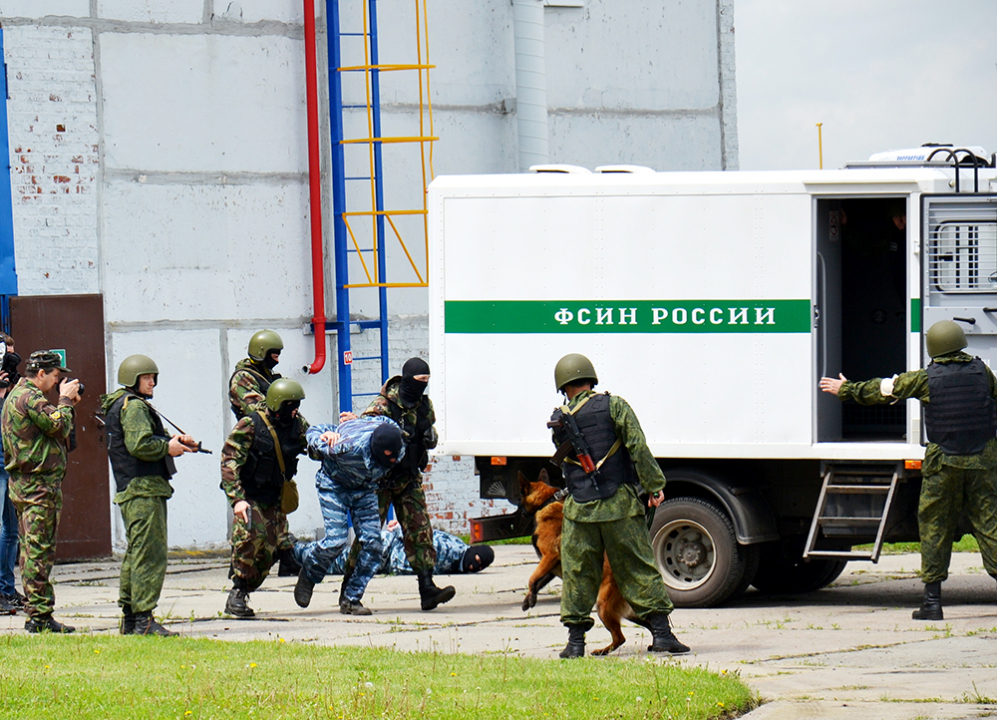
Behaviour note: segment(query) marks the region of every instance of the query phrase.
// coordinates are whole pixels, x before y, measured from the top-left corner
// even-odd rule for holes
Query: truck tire
[[[764,547],[762,551],[761,564],[752,582],[753,586],[763,594],[797,594],[811,592],[827,586],[840,576],[847,564],[847,560],[836,558],[815,559],[805,562],[802,557],[793,560],[787,560],[779,548]]]
[[[737,543],[732,522],[720,508],[710,502],[697,498],[680,498],[663,502],[657,509],[650,531],[652,551],[672,601],[676,607],[714,607],[724,602],[734,594],[743,580],[746,564],[746,553]]]

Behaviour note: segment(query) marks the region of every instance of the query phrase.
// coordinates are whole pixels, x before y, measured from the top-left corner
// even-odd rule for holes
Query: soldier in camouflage
[[[628,403],[620,397],[592,392],[598,381],[593,365],[584,355],[570,354],[560,359],[555,368],[555,387],[566,396],[567,404],[555,410],[552,420],[554,444],[559,447],[568,441],[562,426],[567,415],[574,419],[592,453],[592,460],[598,467],[598,477],[584,470],[574,452],[567,455],[561,467],[570,495],[565,499],[561,544],[562,582],[561,621],[568,629],[569,641],[559,657],[576,658],[585,655],[585,632],[594,625],[590,615],[601,584],[604,554],[608,559],[622,595],[653,634],[649,651],[682,654],[690,650],[673,635],[668,616],[674,610],[652,554],[646,527],[645,512],[637,493],[640,486],[649,496],[648,507],[657,507],[663,501],[664,475],[650,451],[637,418]]]
[[[173,458],[197,450],[195,440],[187,435],[168,435],[157,411],[148,403],[158,382],[158,365],[145,355],[132,355],[123,360],[118,371],[118,382],[122,387],[101,397],[101,409],[105,419],[108,453],[117,489],[114,502],[119,507],[126,532],[127,548],[121,567],[119,602],[123,615],[120,630],[123,635],[177,636],[154,619],[153,612],[159,600],[167,569],[167,502],[174,492],[169,480],[175,472]]]
[[[274,371],[283,348],[283,343],[279,334],[272,330],[265,329],[257,332],[251,337],[248,347],[248,357],[238,362],[229,382],[230,406],[237,422],[256,410],[265,410],[266,393],[271,384],[282,376]],[[274,560],[279,561],[278,576],[284,577],[297,575],[300,568],[294,558],[293,550],[295,539],[288,529],[285,517],[285,525],[275,527],[278,538]]]
[[[224,611],[239,618],[251,618],[256,614],[248,604],[248,595],[261,585],[269,573],[282,531],[287,529],[287,517],[281,507],[281,495],[285,483],[291,481],[296,473],[298,458],[306,449],[305,434],[309,425],[298,409],[305,395],[300,383],[282,378],[274,381],[268,388],[264,407],[256,409],[240,420],[227,439],[222,453],[221,470],[221,486],[233,508],[232,549],[230,573],[233,583]]]
[[[922,466],[922,482],[918,513],[922,560],[921,577],[924,587],[922,605],[911,614],[913,619],[942,620],[941,583],[947,578],[953,542],[960,517],[965,510],[972,525],[986,571],[997,579],[997,393],[997,379],[983,361],[962,351],[968,344],[963,330],[952,321],[944,320],[931,325],[926,335],[926,347],[932,361],[927,368],[863,382],[851,382],[840,374],[838,379],[823,377],[819,387],[843,401],[851,400],[863,405],[893,403],[912,398],[922,401],[928,441]]]
[[[62,483],[67,468],[68,439],[73,427],[75,406],[80,400],[78,380],[68,380],[61,376],[70,370],[63,366],[61,355],[50,350],[31,353],[26,366],[25,375],[9,393],[0,416],[0,427],[7,470],[10,476],[9,493],[18,515],[21,540],[21,578],[27,601],[25,629],[31,633],[46,631],[70,634],[75,629],[53,619],[54,592],[50,577],[54,563],[57,530],[62,503]],[[57,406],[52,406],[44,396],[58,384],[60,395]]]
[[[382,524],[386,521],[389,507],[393,506],[402,530],[407,558],[417,575],[422,610],[429,611],[455,597],[454,586],[437,587],[433,579],[433,570],[436,559],[433,537],[422,480],[422,469],[429,465],[428,451],[436,446],[435,415],[431,400],[425,393],[430,376],[429,364],[420,358],[410,358],[403,366],[402,375],[393,377],[386,382],[377,397],[364,412],[363,416],[381,416],[391,418],[401,427],[406,447],[405,457],[381,480],[378,490],[378,505]],[[360,551],[359,545],[355,541],[345,568],[343,587],[348,583]]]

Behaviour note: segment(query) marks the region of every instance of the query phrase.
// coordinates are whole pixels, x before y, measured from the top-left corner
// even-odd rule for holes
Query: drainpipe
[[[316,39],[314,0],[304,0],[304,31],[306,86],[306,100],[310,195],[309,210],[311,226],[311,249],[313,300],[313,315],[312,320],[315,342],[315,360],[302,368],[305,373],[314,375],[323,369],[326,359],[326,333],[323,239],[321,208],[321,186],[318,106]]]
[[[519,170],[525,173],[531,165],[548,163],[548,129],[545,73],[544,12],[543,0],[513,0],[517,96],[516,103],[519,150]]]

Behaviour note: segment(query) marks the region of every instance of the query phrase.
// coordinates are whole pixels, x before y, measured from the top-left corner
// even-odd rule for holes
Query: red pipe
[[[303,369],[309,374],[315,374],[322,370],[326,361],[324,271],[323,239],[321,209],[321,186],[317,75],[316,37],[314,0],[304,0],[304,30],[306,86],[306,100],[309,168],[311,239],[311,252],[313,295],[313,325],[315,341],[315,360]]]

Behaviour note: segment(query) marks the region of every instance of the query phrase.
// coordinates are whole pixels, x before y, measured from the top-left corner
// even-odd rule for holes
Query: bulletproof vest
[[[254,428],[254,438],[246,462],[242,468],[239,477],[246,499],[265,505],[273,505],[279,502],[281,490],[284,482],[293,478],[296,473],[299,455],[305,447],[300,430],[300,423],[297,419],[287,428],[273,423],[282,450],[286,473],[282,475],[275,449],[273,438],[262,416],[262,411],[255,411],[251,416]]]
[[[607,499],[615,495],[620,485],[625,483],[637,484],[637,477],[633,462],[626,447],[621,444],[613,455],[608,455],[618,440],[609,409],[610,395],[605,393],[591,396],[573,415],[578,428],[588,445],[594,462],[600,465],[595,479],[591,478],[577,463],[565,461],[561,466],[568,491],[577,502],[588,502],[598,499]],[[560,446],[568,437],[562,429],[554,429],[555,442]],[[560,421],[564,413],[559,407],[553,414],[551,420]],[[573,452],[568,457],[575,457]]]
[[[991,396],[987,371],[983,362],[978,357],[969,362],[930,363],[927,369],[929,385],[929,402],[923,404],[926,429],[929,441],[938,445],[945,455],[973,455],[982,452],[988,440],[993,439],[997,433],[997,404]]]
[[[423,439],[432,427],[429,418],[429,404],[427,398],[423,395],[415,409],[416,420],[414,426],[411,420],[411,411],[404,408],[390,401],[386,404],[389,409],[389,417],[397,423],[402,431],[405,447],[405,455],[388,473],[389,478],[417,475],[429,463],[428,449],[424,446]]]
[[[257,380],[259,387],[259,392],[264,398],[270,386],[274,381],[283,376],[275,373],[271,375],[270,379],[267,379],[264,374],[253,368],[242,367],[235,370],[230,377],[229,386],[231,388],[232,381],[238,372],[247,372]],[[230,407],[237,421],[245,417],[247,413],[243,412],[240,407],[230,400]]]
[[[140,477],[157,476],[168,480],[176,473],[173,458],[167,454],[164,458],[156,461],[144,461],[130,454],[125,446],[123,430],[121,422],[121,414],[126,402],[144,402],[143,398],[127,391],[114,402],[105,416],[105,426],[108,452],[118,493],[124,491],[133,479]],[[158,437],[169,438],[158,413],[147,404],[153,424],[153,434]]]

